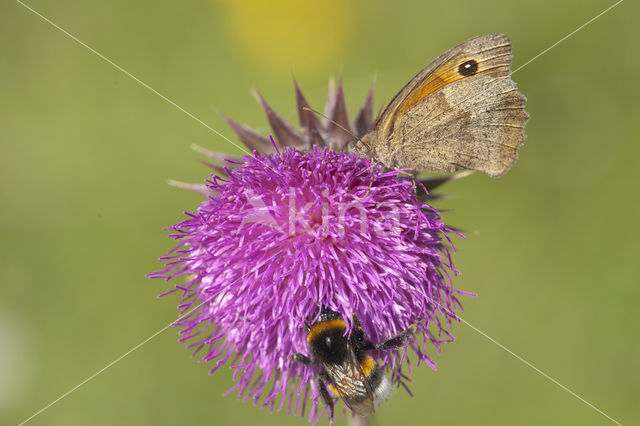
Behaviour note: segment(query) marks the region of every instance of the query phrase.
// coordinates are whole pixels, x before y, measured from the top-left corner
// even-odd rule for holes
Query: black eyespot
[[[466,76],[470,76],[475,75],[478,69],[478,62],[472,59],[465,62],[459,66],[458,70],[461,75]]]

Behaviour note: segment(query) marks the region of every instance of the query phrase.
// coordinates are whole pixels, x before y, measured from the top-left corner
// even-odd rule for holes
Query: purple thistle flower
[[[188,218],[170,228],[179,245],[162,258],[166,268],[149,276],[166,279],[185,278],[165,295],[180,290],[182,297],[179,307],[182,316],[174,325],[181,327],[180,340],[201,356],[200,361],[215,361],[212,372],[226,364],[235,371],[232,391],[238,391],[239,398],[280,410],[287,401],[288,411],[305,416],[305,404],[311,394],[310,422],[323,415],[317,408],[319,393],[314,380],[317,370],[290,361],[294,352],[308,353],[304,323],[311,323],[319,305],[342,314],[350,331],[353,314],[357,314],[369,339],[379,342],[416,324],[423,337],[410,339],[408,346],[420,361],[436,368],[428,353],[442,343],[454,340],[448,330],[459,306],[449,275],[456,272],[450,258],[449,232],[435,209],[415,197],[418,189],[428,190],[451,178],[435,179],[420,186],[397,170],[386,170],[352,154],[343,152],[350,135],[330,121],[322,123],[303,109],[307,104],[296,85],[302,132],[286,123],[260,98],[280,146],[270,145],[262,137],[227,118],[241,140],[254,150],[254,154],[227,161],[225,167],[211,165],[227,174],[225,179],[213,175],[204,186],[183,186],[208,194],[195,213],[186,213]],[[390,351],[375,353],[378,362],[390,370],[392,380],[406,388],[405,361],[410,375],[411,365],[407,352]],[[350,131],[341,86],[337,95],[330,95],[328,117]],[[371,123],[371,92],[354,126],[360,136]],[[222,160],[219,154],[206,152],[213,160]]]

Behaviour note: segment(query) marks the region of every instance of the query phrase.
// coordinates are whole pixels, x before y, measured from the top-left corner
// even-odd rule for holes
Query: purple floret
[[[242,399],[280,409],[287,400],[288,410],[304,416],[304,404],[311,393],[310,421],[318,418],[318,394],[314,380],[317,371],[310,367],[296,364],[289,359],[295,352],[308,353],[304,325],[313,321],[312,315],[320,304],[340,313],[351,328],[351,315],[357,313],[370,340],[380,341],[417,323],[421,335],[411,340],[409,346],[419,359],[435,369],[435,364],[428,355],[442,343],[453,339],[448,330],[459,306],[449,276],[455,272],[450,257],[449,229],[441,222],[439,213],[428,205],[416,200],[414,180],[397,170],[386,171],[355,155],[315,147],[305,153],[287,146],[282,152],[242,157],[243,164],[229,173],[226,179],[215,176],[206,183],[211,195],[185,220],[171,227],[171,236],[180,243],[164,257],[165,269],[151,274],[153,278],[176,279],[175,291],[183,293],[179,309],[184,316],[175,325],[181,327],[180,341],[195,349],[203,361],[214,361],[212,372],[227,363],[234,371],[234,387]],[[394,351],[375,354],[379,363],[389,367],[393,381],[403,385],[407,378],[402,370],[402,364],[411,369],[407,354]]]

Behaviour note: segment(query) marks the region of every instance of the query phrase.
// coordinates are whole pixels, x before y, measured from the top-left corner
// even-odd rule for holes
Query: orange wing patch
[[[398,116],[403,114],[412,107],[422,100],[446,85],[466,77],[458,72],[458,66],[464,62],[462,55],[451,59],[438,68],[430,75],[404,99],[402,103],[398,107],[394,115]],[[481,72],[479,68],[475,75]]]
[[[496,78],[508,76],[510,60],[505,61],[504,57],[511,57],[509,45],[500,45],[486,51],[473,54],[461,53],[451,58],[427,75],[399,104],[385,123],[385,135],[389,135],[393,130],[395,120],[421,101],[445,86],[464,78],[482,75],[490,75]],[[462,72],[459,67],[469,61],[473,62],[475,67],[472,73],[468,74]]]

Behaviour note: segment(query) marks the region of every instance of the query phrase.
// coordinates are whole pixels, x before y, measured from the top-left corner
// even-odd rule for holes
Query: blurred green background
[[[195,210],[200,196],[165,185],[167,178],[199,183],[208,173],[189,146],[194,144],[231,153],[240,151],[14,1],[0,5],[0,141],[0,189],[3,203],[0,212],[0,425],[20,422],[176,318],[177,297],[155,298],[169,287],[144,275],[160,267],[156,259],[173,245],[162,228],[182,219],[182,210]],[[457,243],[458,288],[478,293],[479,298],[464,297],[465,319],[624,424],[640,423],[639,331],[640,177],[640,109],[638,84],[640,28],[638,4],[628,0],[515,74],[520,89],[528,98],[528,140],[514,169],[497,181],[478,174],[446,186],[445,191],[456,196],[438,203],[449,223],[475,232]],[[376,108],[381,107],[425,64],[453,45],[481,33],[503,32],[512,37],[515,69],[613,3],[601,0],[539,1],[356,2],[128,1],[89,2],[29,0],[29,5],[216,129],[236,140],[213,107],[266,133],[267,123],[249,91],[255,86],[282,115],[295,121],[292,71],[314,107],[323,109],[328,76],[342,74],[352,117],[377,74]],[[486,424],[605,425],[611,422],[462,323],[453,329],[457,342],[444,346],[437,373],[423,366],[414,373],[413,399],[401,390],[376,413],[372,424],[404,423],[450,425]],[[29,425],[307,424],[302,419],[261,409],[220,394],[232,384],[228,369],[208,377],[209,366],[196,363],[176,340],[176,329],[166,331],[34,419]]]

